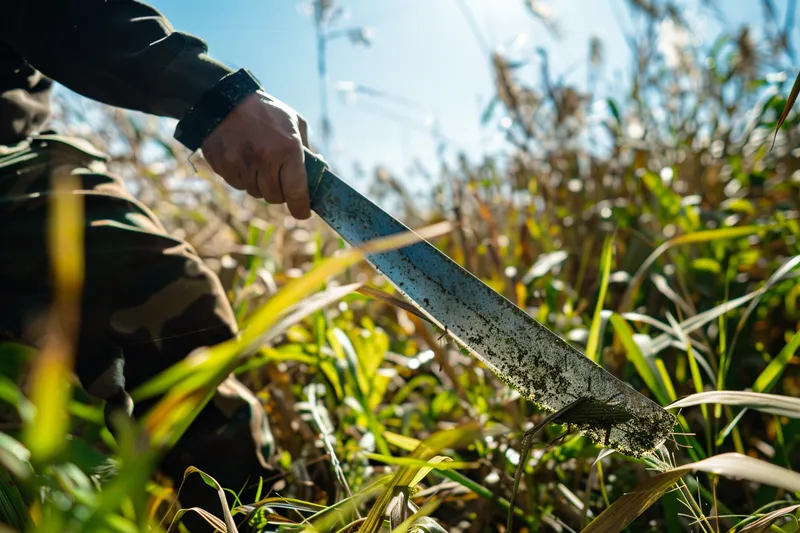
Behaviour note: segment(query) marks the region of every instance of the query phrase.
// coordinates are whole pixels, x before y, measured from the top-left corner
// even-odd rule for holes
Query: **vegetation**
[[[456,165],[441,162],[427,208],[412,200],[401,181],[383,170],[375,173],[381,201],[399,201],[405,223],[417,229],[448,220],[456,225],[452,233],[428,235],[442,251],[626,382],[681,417],[673,438],[654,456],[639,460],[603,451],[579,435],[562,435],[566,428],[550,423],[539,435],[523,465],[520,488],[514,501],[515,531],[798,531],[800,504],[800,418],[798,350],[800,343],[800,119],[791,109],[795,60],[791,24],[780,24],[771,1],[765,0],[764,40],[755,44],[751,28],[731,28],[712,43],[660,52],[652,30],[667,23],[685,32],[680,13],[670,2],[631,0],[628,6],[648,31],[630,38],[636,69],[627,93],[604,101],[550,78],[546,55],[537,85],[522,83],[520,72],[533,66],[498,53],[491,55],[498,95],[484,113],[485,127],[501,130],[509,143],[498,153],[464,154]],[[256,531],[465,532],[505,531],[522,435],[545,416],[387,293],[393,290],[319,221],[295,222],[282,210],[243,197],[223,186],[198,159],[188,160],[159,121],[63,97],[60,123],[114,153],[114,168],[175,234],[187,238],[220,274],[246,332],[238,342],[209,348],[210,357],[197,368],[175,367],[138,393],[169,390],[167,397],[140,426],[130,426],[116,442],[102,425],[102,408],[69,383],[70,347],[57,339],[39,354],[11,344],[1,345],[4,370],[30,362],[37,380],[29,399],[8,376],[0,377],[0,397],[20,414],[23,424],[0,433],[0,531],[146,531],[176,527],[175,492],[151,476],[159,449],[172,441],[198,401],[197,388],[220,379],[231,367],[263,398],[281,454],[281,478],[264,481],[260,502],[242,502],[227,515],[207,518],[232,532],[248,512]],[[63,243],[80,206],[59,208]],[[80,276],[80,265],[66,264],[58,278],[70,288]],[[589,69],[602,69],[602,43],[592,41]],[[210,490],[238,490],[208,481]],[[291,325],[277,320],[294,310]]]

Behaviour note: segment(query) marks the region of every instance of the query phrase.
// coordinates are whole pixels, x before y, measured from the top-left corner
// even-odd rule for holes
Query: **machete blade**
[[[580,431],[597,443],[603,443],[610,427],[609,446],[628,455],[641,456],[654,450],[670,436],[675,423],[674,416],[627,384],[619,380],[456,263],[425,240],[400,249],[366,255],[367,261],[393,284],[400,293],[456,341],[479,359],[501,379],[527,399],[547,411],[554,412],[579,398],[590,397],[597,401],[613,402],[613,413],[627,412],[630,416],[601,416],[577,425]],[[351,245],[356,247],[372,240],[411,230],[332,173],[321,159],[306,151],[306,166],[312,210]]]

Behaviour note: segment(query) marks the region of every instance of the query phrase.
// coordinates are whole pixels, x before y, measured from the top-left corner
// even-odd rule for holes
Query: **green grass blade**
[[[16,528],[17,531],[25,531],[29,529],[30,523],[28,511],[18,488],[4,468],[0,467],[0,523]]]
[[[441,476],[457,483],[484,498],[488,500],[493,501],[502,508],[501,509],[507,512],[512,509],[512,505],[507,499],[500,497],[491,490],[481,485],[477,482],[454,470],[442,470],[435,473]],[[524,511],[516,506],[513,506],[514,515],[518,518],[526,519]]]
[[[660,378],[661,382],[665,388],[666,394],[670,401],[675,401],[677,398],[672,379],[663,361],[659,358],[655,358],[654,362]]]
[[[727,360],[730,361],[741,334],[750,316],[758,305],[765,294],[778,283],[789,278],[793,270],[800,265],[800,254],[791,258],[787,261],[771,275],[760,289],[756,293],[755,297],[750,303],[743,313],[737,325],[736,331],[730,344]]]
[[[318,401],[316,393],[318,386],[314,383],[310,383],[305,389],[308,400],[308,409],[319,432],[322,443],[330,457],[330,462],[337,480],[344,490],[348,497],[352,496],[352,492],[346,478],[337,455],[334,443],[335,436],[333,430],[330,426],[330,416],[322,403]]]
[[[419,240],[443,235],[451,231],[452,223],[441,223],[413,232],[407,232],[376,240],[361,247],[330,258],[320,263],[304,276],[293,280],[254,313],[238,337],[213,347],[199,350],[175,365],[186,378],[174,385],[164,397],[145,417],[145,423],[154,443],[171,447],[183,433],[197,414],[211,397],[215,389],[238,365],[241,356],[252,353],[264,333],[270,329],[285,312],[319,288],[325,280],[362,260],[366,254],[407,246]],[[131,393],[135,400],[144,396],[139,388]],[[174,368],[166,372],[175,372]]]
[[[367,458],[387,464],[420,467],[420,471],[410,484],[411,487],[417,484],[432,470],[457,469],[471,469],[478,468],[479,464],[475,462],[457,462],[446,456],[436,456],[429,460],[424,460],[406,457],[394,457],[380,454],[370,453],[365,453]]]
[[[755,225],[721,228],[715,229],[698,231],[675,237],[663,243],[650,254],[632,277],[625,292],[620,307],[623,311],[631,309],[642,280],[645,274],[658,258],[672,247],[687,244],[703,243],[741,238],[756,234],[763,234],[778,227],[777,223],[776,224]]]
[[[50,257],[54,258],[51,265],[54,291],[53,303],[46,320],[47,334],[42,348],[34,360],[30,380],[31,386],[30,399],[35,408],[34,423],[25,425],[23,439],[30,451],[34,462],[49,462],[57,459],[65,452],[69,425],[69,416],[67,408],[71,394],[71,381],[79,323],[81,293],[84,281],[84,214],[83,196],[71,193],[79,188],[79,178],[61,167],[55,167],[51,182],[56,194],[50,195],[50,204],[47,217],[47,246]]]
[[[650,363],[644,356],[633,338],[633,330],[621,316],[617,314],[612,314],[610,321],[625,348],[628,359],[634,366],[637,372],[646,384],[648,388],[662,405],[666,405],[670,400],[670,396],[664,385],[657,377]]]
[[[792,88],[779,117],[776,125],[772,143],[773,147],[779,131],[789,114],[800,93],[800,72],[795,80]]]
[[[756,392],[766,392],[772,389],[777,383],[789,363],[796,354],[800,345],[800,331],[797,331],[790,341],[767,366],[756,379],[752,389]]]
[[[614,236],[608,236],[605,241],[602,250],[600,263],[601,277],[598,297],[590,329],[586,350],[586,356],[591,360],[595,362],[599,361],[600,333],[602,318],[601,314],[605,303],[613,255],[614,243]]]
[[[480,427],[477,423],[473,422],[455,428],[435,433],[421,443],[411,454],[411,458],[427,461],[436,456],[439,451],[448,448],[453,448],[470,444],[476,440],[480,433]],[[399,487],[408,487],[416,478],[422,467],[418,466],[401,466],[390,482],[371,509],[359,532],[364,533],[376,533],[380,530],[388,504],[394,495],[395,489]]]
[[[713,308],[693,316],[679,324],[681,331],[687,335],[706,325],[719,317],[724,315],[763,294],[763,288],[762,288],[735,299],[723,303]],[[660,335],[653,340],[651,350],[651,354],[656,354],[662,351],[666,348],[672,345],[673,335],[664,333]]]
[[[675,318],[669,313],[667,313],[667,319],[679,335],[680,340],[685,347],[693,385],[697,393],[702,393],[705,389],[697,359],[693,351],[687,335],[683,331]],[[711,446],[711,421],[709,417],[708,409],[705,405],[701,405],[703,419],[706,425],[706,430],[708,453],[713,453]],[[713,373],[709,375],[713,380],[714,376]]]

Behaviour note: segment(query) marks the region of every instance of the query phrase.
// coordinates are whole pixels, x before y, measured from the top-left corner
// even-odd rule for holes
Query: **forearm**
[[[208,58],[204,41],[190,35],[174,31],[167,20],[156,9],[135,0],[9,0],[0,19],[0,36],[34,67],[51,78],[90,98],[112,105],[179,119],[175,137],[192,151],[201,148],[212,168],[234,187],[274,204],[286,203],[293,216],[304,220],[311,216],[304,163],[305,123],[290,107],[265,93],[258,82],[246,70],[236,72]]]
[[[232,70],[208,57],[206,44],[196,37],[175,31],[165,17],[152,7],[134,0],[79,0],[21,0],[13,3],[9,13],[0,24],[3,38],[18,50],[31,65],[56,81],[85,96],[107,104],[172,118],[182,118],[203,95]]]

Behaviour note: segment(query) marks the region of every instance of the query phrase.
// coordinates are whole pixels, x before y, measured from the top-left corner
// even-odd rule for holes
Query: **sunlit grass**
[[[497,121],[507,145],[498,153],[470,154],[457,164],[444,164],[429,203],[411,201],[400,178],[381,176],[380,193],[399,195],[415,228],[451,219],[435,245],[619,378],[679,416],[674,436],[654,455],[639,460],[602,450],[557,424],[546,426],[520,466],[521,435],[544,416],[452,344],[403,301],[323,224],[289,221],[284,211],[233,195],[198,163],[201,185],[183,191],[161,179],[176,174],[196,175],[173,143],[127,115],[116,115],[122,139],[137,153],[144,138],[169,149],[161,172],[132,158],[138,177],[130,182],[170,229],[186,237],[219,273],[242,328],[242,335],[232,342],[202,350],[134,392],[137,399],[166,394],[141,425],[123,425],[117,442],[102,427],[102,408],[69,384],[72,327],[68,311],[81,287],[79,204],[73,196],[55,205],[52,229],[61,302],[54,310],[54,335],[42,351],[32,353],[12,344],[0,344],[2,403],[18,414],[20,423],[0,432],[0,522],[11,528],[41,531],[157,531],[175,527],[185,513],[198,513],[229,532],[249,513],[256,532],[503,531],[512,512],[516,531],[556,530],[613,531],[796,531],[798,484],[800,301],[800,190],[797,179],[797,114],[783,104],[797,92],[765,75],[773,66],[748,66],[747,39],[733,34],[692,54],[695,60],[671,71],[654,55],[634,73],[636,91],[606,102],[610,115],[602,120],[603,135],[586,122],[587,104],[574,102],[574,89],[555,82],[547,88],[517,80],[518,68],[498,54],[495,62],[504,84],[482,118],[487,129]],[[173,506],[175,491],[153,478],[158,455],[175,442],[216,385],[232,370],[257,391],[273,426],[278,450],[279,479],[262,480],[258,502],[238,501],[219,516]],[[7,375],[22,360],[33,360],[30,398]],[[587,131],[609,145],[607,153],[589,155],[572,141]],[[221,487],[204,473],[189,470],[220,495],[236,487]],[[693,100],[683,88],[697,81],[700,98]],[[514,473],[520,465],[519,493],[512,499]],[[772,130],[779,131],[774,149],[768,150]],[[627,136],[635,127],[646,132],[643,138]]]

